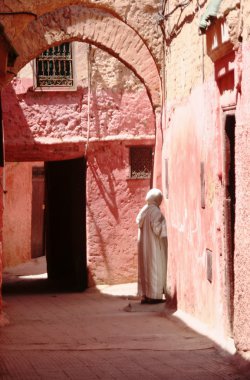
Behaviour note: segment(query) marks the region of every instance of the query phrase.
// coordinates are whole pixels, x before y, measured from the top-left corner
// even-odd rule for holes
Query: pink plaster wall
[[[129,172],[128,168],[129,156],[129,148],[123,141],[118,142],[102,143],[97,144],[88,154],[87,187],[87,231],[88,257],[90,276],[95,283],[113,283],[132,282],[137,280],[137,227],[135,220],[137,214],[139,210],[144,204],[145,195],[150,187],[150,183],[149,179],[129,179]]]
[[[162,157],[162,186],[165,196],[165,207],[168,224],[169,246],[168,285],[171,295],[177,298],[178,308],[194,316],[214,329],[220,337],[231,336],[228,303],[234,304],[233,336],[237,349],[246,356],[249,351],[250,333],[249,317],[250,271],[249,253],[250,249],[249,231],[250,199],[250,173],[249,136],[250,114],[249,110],[250,86],[250,44],[244,44],[242,51],[242,74],[241,93],[231,92],[218,87],[213,77],[202,85],[194,87],[189,96],[177,102],[169,100],[166,104],[166,114],[163,120],[163,150],[157,148],[156,155]],[[235,150],[236,202],[234,269],[235,292],[234,299],[228,300],[229,291],[226,276],[227,259],[225,248],[225,218],[224,211],[225,189],[224,166],[223,117],[228,107],[232,108],[236,100]],[[201,208],[200,161],[203,161],[205,166],[205,209]],[[206,248],[212,251],[212,284],[207,279]],[[166,200],[165,160],[167,157],[169,164],[168,170],[169,196]],[[235,72],[235,85],[238,85],[239,73]]]
[[[4,200],[3,223],[3,267],[13,266],[31,259],[31,211],[32,189],[32,171],[30,163],[20,163],[16,162],[6,164],[4,170]]]
[[[32,91],[22,94],[17,94],[15,84],[10,84],[3,90],[3,108],[5,135],[6,161],[18,160],[17,161],[52,159],[60,159],[81,156],[84,150],[84,144],[87,138],[87,90],[79,87],[77,91],[70,92],[44,93]],[[133,137],[141,137],[154,136],[154,118],[151,106],[145,90],[122,92],[102,89],[92,93],[91,109],[90,140],[113,138],[127,139]],[[22,78],[22,84],[27,84],[26,80]]]
[[[189,98],[177,104],[168,102],[166,109],[166,117],[167,123],[163,126],[164,130],[163,163],[163,189],[165,196],[165,206],[168,225],[169,247],[168,285],[170,293],[177,298],[178,308],[194,316],[215,329],[226,329],[227,319],[224,294],[224,260],[222,250],[223,227],[222,212],[222,201],[223,189],[219,174],[222,170],[221,151],[221,126],[219,108],[219,93],[215,82],[211,78],[211,81],[193,90]],[[201,206],[201,194],[200,165],[204,161],[205,171],[205,210]],[[206,249],[212,250],[212,284],[207,280]],[[167,157],[169,164],[168,168],[169,196],[166,200],[164,161]]]

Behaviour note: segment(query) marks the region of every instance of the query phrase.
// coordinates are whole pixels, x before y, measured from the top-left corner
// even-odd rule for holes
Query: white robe
[[[166,222],[164,217],[156,203],[152,203],[143,207],[137,216],[136,221],[139,227],[138,234],[138,292],[141,297],[145,296],[152,299],[162,299],[162,295],[166,293],[167,258],[167,233]]]

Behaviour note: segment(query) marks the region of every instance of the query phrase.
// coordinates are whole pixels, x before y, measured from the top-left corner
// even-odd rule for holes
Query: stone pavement
[[[211,340],[189,328],[162,304],[158,305],[141,305],[136,297],[136,284],[113,286],[103,286],[80,293],[61,292],[49,289],[45,274],[41,273],[41,268],[34,268],[33,260],[33,269],[38,278],[31,277],[27,266],[20,266],[4,275],[4,309],[11,323],[0,330],[0,379],[44,379],[125,380],[186,380],[242,380],[250,379],[250,374],[241,372],[238,368],[233,366],[230,354],[218,349]]]

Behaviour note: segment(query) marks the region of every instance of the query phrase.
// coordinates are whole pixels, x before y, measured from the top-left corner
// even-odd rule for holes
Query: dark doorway
[[[31,246],[31,257],[34,258],[40,257],[44,255],[44,167],[33,167],[32,170],[32,223]]]
[[[68,290],[83,291],[87,286],[86,240],[86,160],[84,158],[55,162],[45,162],[45,197],[46,201],[45,222],[45,246],[47,262],[48,279]]]
[[[234,293],[234,247],[235,243],[234,239],[235,233],[235,204],[236,200],[235,191],[235,115],[226,115],[225,124],[225,235],[226,259],[226,271],[227,287],[228,310],[229,320],[231,332],[233,335]]]

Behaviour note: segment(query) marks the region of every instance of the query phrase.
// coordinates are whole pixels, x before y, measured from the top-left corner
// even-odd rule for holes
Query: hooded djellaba
[[[167,232],[166,221],[159,207],[162,201],[163,196],[160,190],[153,188],[147,193],[146,198],[147,204],[142,208],[137,216],[136,221],[138,225],[138,292],[141,297],[141,303],[147,303],[151,304],[164,302],[163,296],[166,292],[167,262]]]

